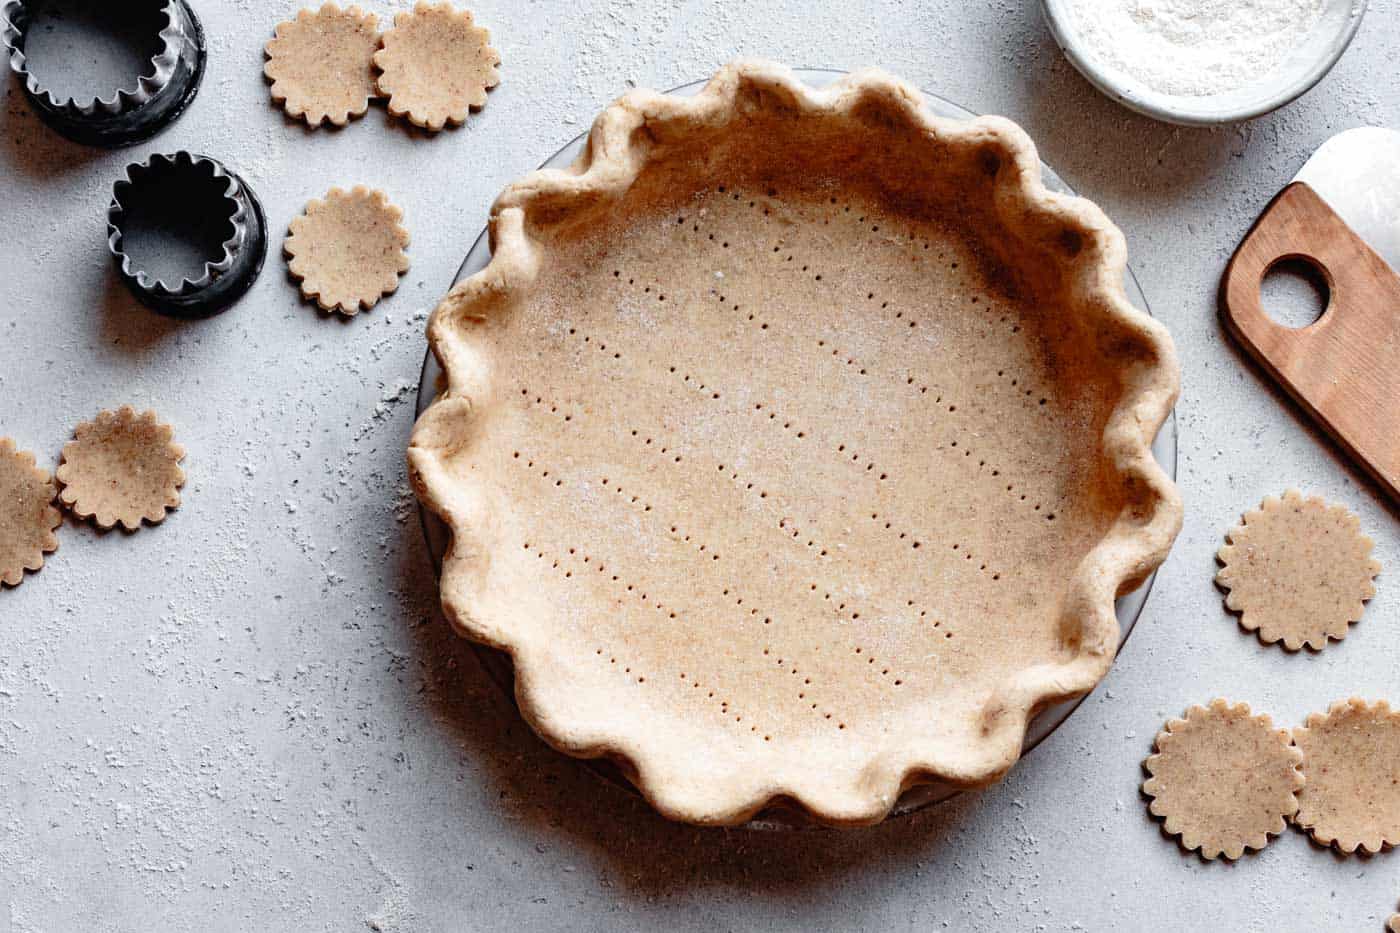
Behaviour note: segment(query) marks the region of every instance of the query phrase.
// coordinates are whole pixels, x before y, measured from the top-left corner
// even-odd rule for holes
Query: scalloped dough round
[[[1294,821],[1322,845],[1331,845],[1346,855],[1360,849],[1371,855],[1400,842],[1400,715],[1384,700],[1371,705],[1358,698],[1333,703],[1326,714],[1313,714],[1292,732],[1294,741],[1303,754],[1307,783],[1299,796],[1300,807]]]
[[[1287,730],[1276,729],[1268,715],[1252,716],[1247,704],[1230,705],[1225,699],[1214,699],[1208,707],[1192,706],[1184,719],[1171,719],[1155,739],[1156,752],[1143,763],[1150,776],[1142,791],[1151,798],[1150,813],[1163,819],[1165,832],[1176,837],[1187,852],[1197,850],[1208,861],[1222,855],[1231,861],[1240,858],[1247,849],[1257,851],[1286,829],[1287,819],[1298,810],[1297,792],[1304,786],[1300,752],[1293,747]]]
[[[1226,606],[1238,614],[1241,627],[1257,633],[1263,644],[1282,642],[1286,651],[1297,651],[1305,645],[1319,651],[1331,640],[1345,638],[1350,624],[1360,619],[1366,601],[1375,595],[1374,577],[1380,572],[1380,564],[1370,557],[1374,543],[1360,531],[1360,520],[1343,506],[1327,504],[1321,497],[1304,497],[1296,490],[1288,490],[1282,498],[1267,497],[1259,508],[1246,514],[1242,523],[1230,531],[1226,543],[1218,552],[1217,584],[1227,591]]]
[[[53,506],[56,490],[52,476],[37,467],[32,453],[17,450],[13,440],[0,437],[0,585],[16,587],[23,581],[25,571],[36,571],[42,568],[46,555],[58,549],[58,541],[54,532],[62,521],[61,513]]]
[[[377,17],[354,6],[342,11],[335,3],[326,3],[318,10],[302,9],[293,20],[277,24],[274,38],[264,47],[268,60],[263,71],[272,82],[271,93],[274,101],[281,102],[289,116],[303,119],[314,128],[326,121],[339,127],[367,112],[370,99],[377,96],[373,57],[381,42]]]
[[[401,223],[404,213],[381,192],[358,185],[349,191],[333,187],[324,200],[311,200],[302,216],[293,219],[285,246],[291,273],[300,280],[303,297],[314,300],[323,311],[334,311],[350,316],[373,307],[382,297],[397,290],[400,278],[411,265],[405,251],[411,239]]]
[[[185,476],[179,464],[185,455],[184,449],[173,441],[173,428],[160,422],[153,410],[138,414],[128,405],[116,411],[103,411],[92,421],[77,426],[74,439],[64,447],[56,477],[61,486],[60,501],[81,519],[93,519],[100,528],[109,529],[119,523],[128,531],[138,530],[144,521],[157,525],[165,519],[167,511],[178,507]]]
[[[490,31],[474,26],[471,12],[455,10],[449,3],[431,4],[420,1],[413,11],[397,13],[393,28],[383,37],[383,47],[374,56],[374,62],[382,71],[377,81],[380,93],[388,99],[388,109],[393,116],[407,117],[414,125],[433,131],[465,122],[470,111],[486,105],[487,91],[499,84],[500,54],[490,46]]]
[[[728,67],[692,100],[634,92],[603,113],[576,172],[538,172],[506,190],[493,209],[495,257],[486,270],[452,290],[428,328],[450,386],[417,426],[409,455],[418,492],[454,529],[442,585],[447,614],[466,635],[513,651],[523,714],[548,741],[572,755],[624,757],[640,790],[668,817],[703,823],[739,823],[778,797],[791,797],[827,823],[878,821],[907,784],[939,778],[972,785],[994,780],[1017,759],[1029,714],[1046,700],[1085,692],[1106,672],[1118,641],[1113,596],[1147,575],[1163,557],[1181,520],[1178,499],[1147,449],[1175,397],[1178,373],[1167,333],[1123,298],[1123,238],[1089,202],[1047,194],[1031,144],[1013,124],[992,117],[961,124],[932,118],[909,85],[870,71],[813,92],[779,66],[750,62]]]

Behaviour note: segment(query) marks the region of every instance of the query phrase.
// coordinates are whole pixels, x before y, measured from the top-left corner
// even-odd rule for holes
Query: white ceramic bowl
[[[1162,121],[1186,125],[1213,125],[1243,121],[1268,113],[1301,96],[1326,75],[1348,47],[1366,10],[1368,0],[1326,0],[1325,10],[1317,24],[1280,67],[1258,82],[1230,91],[1201,97],[1158,93],[1126,73],[1100,66],[1086,51],[1075,28],[1069,0],[1041,0],[1042,11],[1054,38],[1072,64],[1100,91],[1131,109]]]

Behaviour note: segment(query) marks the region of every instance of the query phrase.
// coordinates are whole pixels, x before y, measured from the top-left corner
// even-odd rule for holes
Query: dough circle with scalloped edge
[[[1207,861],[1221,856],[1234,861],[1248,850],[1261,850],[1271,838],[1283,832],[1298,807],[1297,793],[1304,785],[1301,754],[1292,746],[1288,731],[1277,729],[1267,715],[1252,715],[1247,704],[1230,705],[1225,699],[1214,699],[1208,707],[1192,706],[1184,719],[1171,719],[1155,740],[1156,751],[1143,764],[1150,775],[1142,790],[1151,798],[1150,813],[1163,819],[1166,833],[1177,836],[1184,850],[1198,850]]]
[[[1400,843],[1400,744],[1400,711],[1394,711],[1385,700],[1370,704],[1356,697],[1334,703],[1325,714],[1315,712],[1293,731],[1293,741],[1302,752],[1307,782],[1299,796],[1299,809],[1293,821],[1308,832],[1317,843],[1332,846],[1346,855],[1359,849],[1370,855]]]
[[[144,521],[154,525],[163,521],[168,510],[178,508],[185,475],[179,464],[185,455],[184,449],[173,441],[173,428],[159,422],[153,410],[138,414],[128,405],[116,411],[103,411],[92,421],[78,425],[74,439],[64,447],[56,477],[61,486],[60,501],[81,519],[93,519],[100,528],[109,529],[120,523],[128,531],[138,530]]]
[[[454,10],[450,4],[418,3],[413,11],[397,13],[393,28],[384,34],[382,47],[374,56],[374,62],[381,70],[378,80],[379,93],[388,98],[388,109],[393,116],[407,117],[414,125],[434,131],[465,122],[470,111],[486,106],[487,91],[499,84],[500,54],[490,46],[490,31],[474,25],[471,12]]]
[[[371,98],[377,96],[373,57],[381,41],[377,17],[354,6],[342,11],[335,3],[326,3],[318,10],[302,9],[293,20],[277,24],[274,38],[267,43],[265,73],[272,82],[271,93],[274,100],[282,103],[288,114],[318,128],[325,121],[343,127],[352,119],[365,115]]]
[[[1268,497],[1229,533],[1217,556],[1222,566],[1216,577],[1217,584],[1227,591],[1226,607],[1240,614],[1240,625],[1268,644],[1282,642],[1285,649],[1293,652],[1305,646],[1319,651],[1332,639],[1344,639],[1351,623],[1361,619],[1365,601],[1375,595],[1374,578],[1382,568],[1371,556],[1373,541],[1361,533],[1359,519],[1341,505],[1329,505],[1319,497],[1304,498],[1297,490],[1288,490],[1282,498]]]
[[[314,300],[323,311],[336,311],[349,316],[373,307],[382,297],[397,290],[400,278],[411,265],[405,251],[411,239],[401,223],[404,213],[381,192],[358,186],[349,191],[333,187],[323,200],[311,200],[302,216],[293,219],[285,246],[291,273],[300,280],[303,297]]]
[[[17,450],[13,439],[0,437],[0,585],[17,586],[22,582],[25,571],[37,571],[43,567],[45,555],[57,550],[58,542],[54,532],[62,521],[62,514],[53,506],[56,490],[52,476],[37,467],[32,453]]]

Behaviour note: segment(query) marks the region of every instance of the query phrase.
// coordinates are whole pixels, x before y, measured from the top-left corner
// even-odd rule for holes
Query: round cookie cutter
[[[242,178],[215,159],[182,151],[170,155],[158,154],[143,162],[128,165],[125,176],[115,183],[108,213],[108,245],[122,279],[138,300],[157,311],[179,317],[206,317],[225,309],[245,293],[261,272],[267,252],[267,223],[262,204]],[[141,251],[149,255],[155,253],[146,240],[185,241],[203,257],[198,274],[154,272],[141,266],[129,251],[135,241],[141,241]]]
[[[0,5],[0,37],[8,53],[9,67],[18,76],[31,105],[40,118],[63,136],[82,144],[111,148],[131,145],[150,138],[176,119],[196,96],[205,68],[207,49],[203,27],[186,0],[120,0],[127,7],[118,11],[116,0],[108,8],[89,0],[85,3],[48,0],[4,0]],[[153,29],[158,21],[166,23],[151,38],[151,47],[158,49],[150,59],[144,74],[131,75],[130,83],[112,90],[110,96],[81,100],[59,94],[45,87],[31,69],[26,52],[26,36],[36,14],[53,7],[56,11],[99,10],[101,16],[129,19],[149,15]]]
[[[1049,737],[1090,695],[1086,695],[1044,708],[1030,723],[1023,746],[1023,756]],[[964,789],[941,783],[931,783],[910,788],[901,795],[887,818],[904,816],[958,795]],[[1145,606],[1156,579],[1156,571],[1140,587],[1116,600],[1116,612],[1121,632],[1119,646],[1121,651]],[[491,678],[509,699],[514,697],[514,672],[509,657],[502,652],[474,642],[470,644]],[[744,827],[761,830],[826,829],[796,811],[786,808],[763,812]],[[420,504],[420,518],[430,554],[439,573],[452,536],[444,522]],[[1174,480],[1177,472],[1177,424],[1174,410],[1151,445],[1154,457]],[[435,398],[444,374],[430,348],[422,366],[416,412],[420,417]],[[468,253],[455,278],[454,285],[484,269],[491,260],[489,230],[483,229]],[[923,91],[926,103],[935,114],[948,119],[969,120],[978,115],[933,93]],[[567,169],[582,151],[589,136],[585,131],[556,152],[541,168]],[[605,759],[588,759],[583,763],[609,782],[638,793],[615,764]],[[802,68],[793,70],[807,85],[820,88],[846,75],[843,70]],[[1133,305],[1147,314],[1151,313],[1135,274],[1129,268],[1125,278],[1126,295]],[[1075,192],[1048,166],[1042,163],[1043,182],[1051,191],[1074,196]],[[693,97],[709,82],[703,80],[672,89],[667,93]]]

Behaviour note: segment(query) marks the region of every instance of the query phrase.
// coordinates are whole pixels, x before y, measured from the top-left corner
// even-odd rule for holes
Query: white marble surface
[[[1058,54],[1033,3],[1004,0],[880,0],[861,4],[788,0],[478,0],[474,7],[504,56],[504,83],[465,128],[430,139],[387,119],[382,106],[341,132],[307,132],[271,106],[261,73],[261,45],[295,0],[195,0],[211,38],[210,74],[191,111],[162,137],[125,154],[81,150],[39,125],[10,79],[0,115],[0,428],[51,466],[74,425],[107,405],[153,406],[174,424],[189,453],[185,505],[162,526],[126,536],[68,523],[46,569],[0,596],[0,931],[151,930],[843,929],[1379,931],[1400,898],[1400,854],[1341,859],[1292,831],[1239,864],[1202,863],[1163,837],[1139,798],[1140,763],[1163,720],[1219,693],[1248,701],[1287,724],[1348,694],[1400,699],[1400,531],[1396,513],[1241,357],[1220,328],[1214,297],[1224,262],[1254,216],[1324,138],[1353,124],[1400,123],[1400,1],[1375,0],[1351,50],[1332,74],[1299,102],[1246,126],[1194,131],[1149,122],[1100,97]],[[1102,204],[1126,232],[1147,297],[1177,339],[1184,368],[1180,480],[1188,506],[1186,525],[1139,626],[1109,677],[1069,723],[991,790],[869,830],[771,835],[672,826],[533,737],[436,614],[433,579],[403,467],[428,309],[445,289],[500,187],[550,155],[628,85],[673,86],[705,75],[736,53],[845,68],[877,63],[969,107],[1019,120],[1070,183]],[[177,323],[140,309],[116,281],[105,251],[104,212],[111,184],[129,159],[179,147],[209,153],[242,172],[265,200],[276,237],[268,267],[252,293],[230,312],[203,323]],[[1241,632],[1211,583],[1216,546],[1240,511],[1290,484],[1321,492],[1358,510],[1388,570],[1360,626],[1321,654],[1288,655]],[[277,256],[282,231],[308,198],[348,182],[382,186],[408,212],[414,265],[398,294],[348,324],[301,303]]]

